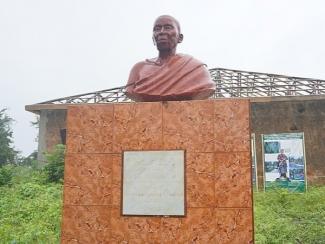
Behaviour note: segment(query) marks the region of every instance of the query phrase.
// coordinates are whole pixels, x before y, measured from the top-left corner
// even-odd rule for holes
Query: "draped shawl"
[[[131,71],[126,90],[126,95],[133,100],[138,101],[154,101],[177,100],[205,99],[212,95],[215,89],[215,84],[211,79],[210,74],[203,63],[189,55],[177,54],[170,58],[167,62],[162,65],[160,65],[150,59],[136,64]]]

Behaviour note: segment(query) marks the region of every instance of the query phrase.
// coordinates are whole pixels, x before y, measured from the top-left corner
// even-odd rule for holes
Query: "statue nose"
[[[162,33],[160,32],[165,32],[165,28],[162,26],[159,32]]]

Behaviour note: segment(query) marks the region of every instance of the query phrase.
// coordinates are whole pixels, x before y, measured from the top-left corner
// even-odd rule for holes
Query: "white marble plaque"
[[[169,151],[125,151],[123,157],[123,187],[122,210],[122,215],[175,215],[180,216],[185,215],[184,163],[184,150],[171,150]]]

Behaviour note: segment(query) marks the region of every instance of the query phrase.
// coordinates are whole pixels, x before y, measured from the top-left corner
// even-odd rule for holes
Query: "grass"
[[[281,189],[265,193],[263,192],[254,193],[254,210],[255,232],[255,241],[257,244],[272,243],[287,243],[285,244],[296,243],[298,244],[303,243],[318,244],[325,243],[325,186],[320,187],[310,187],[306,193],[288,193],[288,191]]]
[[[59,183],[45,183],[43,172],[27,167],[18,166],[20,167],[12,167],[13,177],[11,185],[0,186],[0,243],[8,243],[13,244],[24,243],[59,243],[60,235],[61,212],[62,202],[62,185]],[[300,194],[289,193],[284,190],[275,190],[268,193],[260,192],[254,192],[254,206],[255,240],[256,244],[272,243],[301,244],[316,244],[325,243],[325,186],[320,187],[310,187],[306,193]]]

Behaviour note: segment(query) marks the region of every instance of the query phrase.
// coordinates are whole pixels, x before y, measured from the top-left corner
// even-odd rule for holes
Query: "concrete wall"
[[[251,129],[252,133],[255,133],[256,143],[256,151],[259,187],[263,187],[263,167],[261,135],[264,134],[283,133],[294,132],[304,132],[305,144],[305,153],[307,168],[307,184],[325,184],[325,99],[323,100],[312,100],[290,101],[255,102],[251,102]]]
[[[53,150],[55,145],[65,143],[61,136],[63,131],[66,127],[66,110],[58,110],[40,110],[40,123],[39,132],[38,155],[38,159],[41,163],[45,161],[45,153]]]

